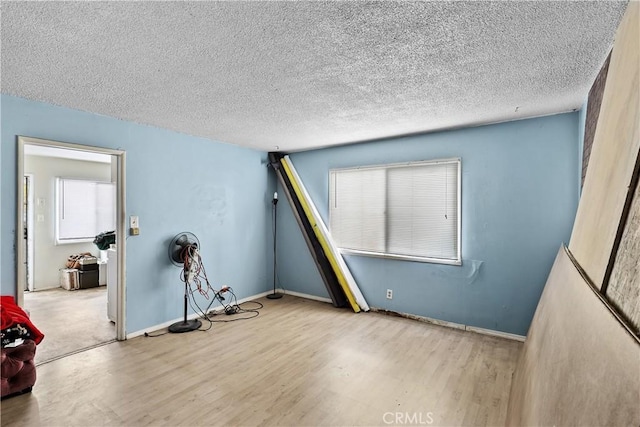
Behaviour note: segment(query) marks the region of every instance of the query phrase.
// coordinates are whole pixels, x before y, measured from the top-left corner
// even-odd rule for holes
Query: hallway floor
[[[107,289],[105,285],[101,287],[69,291],[59,288],[35,292],[24,292],[24,306],[29,312],[33,322],[45,335],[44,339],[37,347],[35,362],[39,364],[66,354],[115,339],[116,333],[114,324],[107,319]]]

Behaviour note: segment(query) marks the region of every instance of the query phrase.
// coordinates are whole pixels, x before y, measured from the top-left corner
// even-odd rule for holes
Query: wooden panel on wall
[[[616,257],[611,276],[606,292],[606,296],[625,318],[640,337],[640,185],[636,185],[636,189],[618,251]]]
[[[561,248],[558,254],[539,303],[513,378],[507,417],[507,425],[594,425],[640,426],[640,406],[637,401],[640,394],[640,344],[618,320],[587,283],[572,262],[565,249]]]
[[[640,37],[639,20],[640,2],[630,2],[618,30],[611,58],[605,90],[583,190],[569,246],[570,250],[596,286],[601,288],[612,252],[640,146]]]
[[[611,56],[610,52],[604,63],[589,92],[587,106],[584,137],[583,155],[582,164],[582,177],[581,185],[584,185],[587,170],[599,115]]]

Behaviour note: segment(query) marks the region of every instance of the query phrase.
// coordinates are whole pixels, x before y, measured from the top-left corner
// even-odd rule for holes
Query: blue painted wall
[[[325,221],[328,217],[328,172],[330,168],[461,156],[463,172],[462,267],[352,256],[345,258],[369,303],[373,306],[513,333],[525,335],[559,244],[568,241],[577,205],[579,180],[579,134],[582,121],[577,113],[292,154],[292,159]],[[127,332],[134,332],[181,316],[181,289],[177,270],[166,261],[166,244],[175,233],[188,229],[199,235],[203,245],[203,259],[213,283],[232,285],[242,298],[271,288],[271,198],[275,183],[267,170],[265,153],[102,116],[2,95],[1,108],[0,186],[2,205],[0,212],[0,274],[2,294],[14,294],[15,275],[15,177],[16,135],[22,135],[127,150],[127,215],[140,215],[142,235],[127,239]],[[285,198],[278,206],[278,281],[287,289],[324,297],[328,296]],[[394,289],[394,300],[384,298],[386,288]]]
[[[291,158],[320,213],[328,224],[328,171],[334,168],[455,157],[462,158],[462,266],[451,266],[347,255],[346,260],[368,303],[372,306],[516,334],[526,334],[557,250],[563,242],[568,242],[578,202],[578,113],[569,113],[541,118],[311,151],[292,154]],[[278,254],[278,275],[283,286],[291,290],[322,296],[327,294],[289,207],[283,202],[279,213]],[[393,301],[385,298],[386,288],[394,289]]]
[[[225,284],[233,287],[240,298],[266,291],[271,285],[272,268],[270,220],[271,198],[275,184],[268,172],[265,153],[152,127],[9,96],[1,95],[1,139],[0,162],[2,179],[0,183],[2,205],[0,211],[0,274],[2,294],[15,294],[16,135],[21,135],[123,150],[127,152],[127,183],[126,192],[127,214],[140,216],[141,235],[127,238],[127,332],[134,332],[181,316],[183,288],[179,279],[179,270],[167,261],[167,244],[174,235],[182,231],[193,231],[202,243],[202,256],[209,278],[216,287]]]

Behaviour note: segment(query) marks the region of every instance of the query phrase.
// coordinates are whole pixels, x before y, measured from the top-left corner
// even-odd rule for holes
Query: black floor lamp
[[[267,299],[278,299],[283,297],[283,294],[279,293],[276,293],[276,279],[277,257],[276,253],[277,233],[277,210],[278,196],[277,192],[274,192],[272,203],[273,207],[272,209],[273,215],[273,293],[267,295]]]

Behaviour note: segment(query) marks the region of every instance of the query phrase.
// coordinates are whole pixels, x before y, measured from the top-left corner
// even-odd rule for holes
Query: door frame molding
[[[24,173],[23,177],[28,180],[29,184],[26,195],[28,203],[27,204],[26,220],[27,232],[27,247],[25,248],[26,258],[26,263],[27,267],[26,270],[28,278],[25,288],[30,291],[34,291],[34,276],[35,272],[34,261],[34,243],[33,234],[35,227],[35,216],[34,212],[35,196],[33,188],[34,184],[34,174],[30,173]]]
[[[116,192],[117,232],[116,239],[118,247],[118,275],[117,298],[116,340],[126,340],[126,330],[125,326],[126,318],[126,231],[126,152],[122,150],[117,150],[85,145],[43,139],[24,136],[17,136],[17,143],[17,224],[16,230],[24,230],[24,223],[22,213],[24,201],[23,181],[24,171],[24,151],[25,145],[33,145],[74,150],[115,156],[117,175]],[[16,237],[16,300],[20,306],[24,306],[25,256],[25,243],[21,232],[15,233]]]

